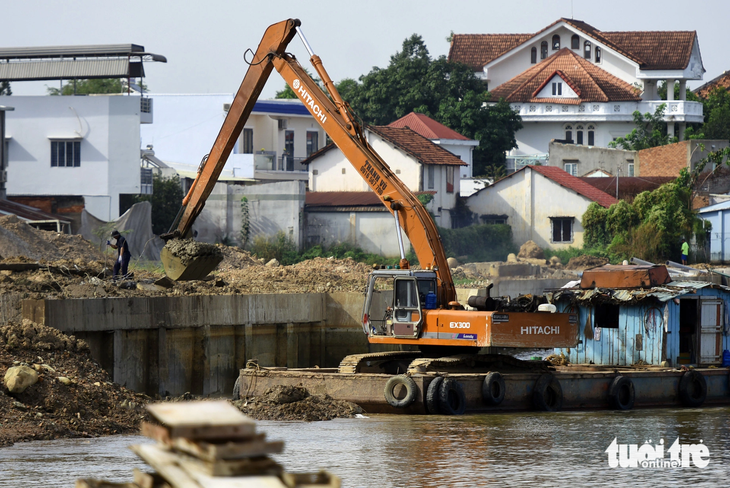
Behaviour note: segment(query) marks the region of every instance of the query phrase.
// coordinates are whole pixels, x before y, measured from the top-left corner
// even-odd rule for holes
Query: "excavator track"
[[[502,372],[510,371],[515,372],[525,372],[548,371],[554,368],[544,361],[524,361],[507,355],[491,354],[467,354],[436,358],[418,358],[412,361],[408,367],[407,374],[421,374],[433,372],[458,373],[477,373],[498,370]]]
[[[341,362],[338,369],[339,373],[344,374],[353,374],[367,372],[380,372],[387,373],[396,370],[393,374],[404,373],[408,365],[414,360],[422,356],[421,351],[392,351],[390,352],[371,353],[350,355],[346,356]]]

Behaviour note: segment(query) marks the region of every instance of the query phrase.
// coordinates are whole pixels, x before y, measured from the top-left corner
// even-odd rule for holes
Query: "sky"
[[[266,27],[287,18],[299,18],[306,38],[334,81],[360,77],[375,67],[387,67],[391,56],[400,50],[404,40],[415,33],[423,38],[432,57],[448,55],[450,33],[534,33],[562,17],[582,20],[603,31],[658,30],[697,30],[705,70],[704,81],[688,83],[692,89],[722,74],[730,65],[727,55],[727,20],[730,16],[730,2],[726,0],[613,0],[609,1],[587,0],[371,0],[354,2],[349,0],[195,0],[148,0],[134,3],[103,0],[17,0],[5,2],[3,9],[3,26],[0,30],[0,47],[17,47],[131,43],[143,45],[146,51],[166,56],[168,63],[145,62],[145,84],[152,93],[236,93],[247,67],[242,57],[248,47],[255,51]],[[57,87],[59,82],[12,82],[13,95],[45,95],[47,85]],[[262,93],[262,98],[271,98],[284,87],[284,81],[274,73]],[[288,48],[307,68],[309,55],[296,37]]]

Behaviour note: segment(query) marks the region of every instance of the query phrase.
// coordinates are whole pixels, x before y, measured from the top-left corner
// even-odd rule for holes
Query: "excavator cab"
[[[436,274],[432,271],[392,270],[376,270],[371,273],[368,285],[363,314],[363,328],[366,334],[371,335],[417,339],[421,332],[424,320],[424,310],[431,308],[436,308]]]

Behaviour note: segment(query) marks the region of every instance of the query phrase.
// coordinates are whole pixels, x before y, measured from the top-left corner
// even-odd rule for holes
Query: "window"
[[[584,58],[589,60],[591,59],[592,47],[590,41],[585,41],[584,44]]]
[[[454,191],[454,175],[455,171],[453,166],[451,166],[447,167],[446,189],[447,193],[453,193]]]
[[[573,176],[577,176],[577,163],[565,163],[564,166],[564,170],[568,173]]]
[[[548,55],[548,45],[547,41],[543,41],[541,44],[541,59],[546,59]]]
[[[284,152],[282,155],[282,159],[281,164],[279,169],[285,171],[293,171],[294,142],[294,130],[285,130],[285,145]]]
[[[314,153],[318,150],[318,139],[319,133],[314,131],[308,131],[306,136],[307,138],[306,143],[307,153],[307,157],[311,156]]]
[[[427,180],[428,189],[434,189],[435,187],[435,168],[433,165],[429,165],[427,171],[428,176]]]
[[[557,217],[551,218],[552,224],[552,242],[557,243],[567,243],[572,242],[572,226],[574,218],[572,217]]]
[[[555,96],[561,96],[562,94],[562,85],[561,81],[556,83],[552,83],[552,95]]]
[[[583,131],[584,129],[582,125],[578,125],[576,128],[576,144],[579,145],[583,145]]]
[[[595,140],[594,136],[595,132],[595,129],[593,125],[588,125],[587,128],[587,140],[588,140],[587,144],[590,146],[594,146]]]
[[[60,140],[58,141],[51,141],[51,167],[80,167],[80,141],[76,140]]]
[[[634,164],[633,160],[627,160],[627,176],[631,177],[635,176]]]
[[[579,36],[576,34],[574,34],[571,38],[571,48],[575,50],[579,49],[580,47],[580,43]]]
[[[505,215],[486,214],[480,216],[480,220],[481,220],[483,224],[493,225],[500,224],[507,224],[508,217],[509,216]]]
[[[552,50],[559,50],[561,42],[560,41],[560,36],[556,34],[557,35],[553,35],[552,40]]]
[[[243,154],[253,154],[253,129],[249,128],[244,128],[243,133]]]
[[[601,61],[601,49],[600,47],[596,47],[595,50],[595,61],[596,63],[600,63]]]
[[[341,171],[341,172],[343,175],[346,174],[346,168],[343,167]]]
[[[571,125],[567,125],[565,128],[565,140],[569,142],[572,142],[573,140],[572,131],[572,127]]]
[[[601,304],[595,306],[594,322],[595,327],[610,328],[619,328],[619,306],[614,304]]]
[[[537,61],[537,51],[536,47],[532,47],[531,50],[531,64],[535,64]]]

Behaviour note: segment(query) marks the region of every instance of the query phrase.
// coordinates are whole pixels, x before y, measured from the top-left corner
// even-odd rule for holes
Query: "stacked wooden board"
[[[300,474],[286,473],[282,466],[275,462],[268,455],[282,453],[284,441],[267,441],[264,433],[257,433],[255,422],[226,401],[198,401],[179,403],[159,403],[147,405],[147,409],[158,424],[143,422],[141,434],[156,441],[156,444],[133,445],[129,447],[156,472],[151,474],[134,470],[134,482],[121,484],[92,480],[77,480],[76,488],[296,488],[340,488],[340,479],[323,471],[315,474]]]

